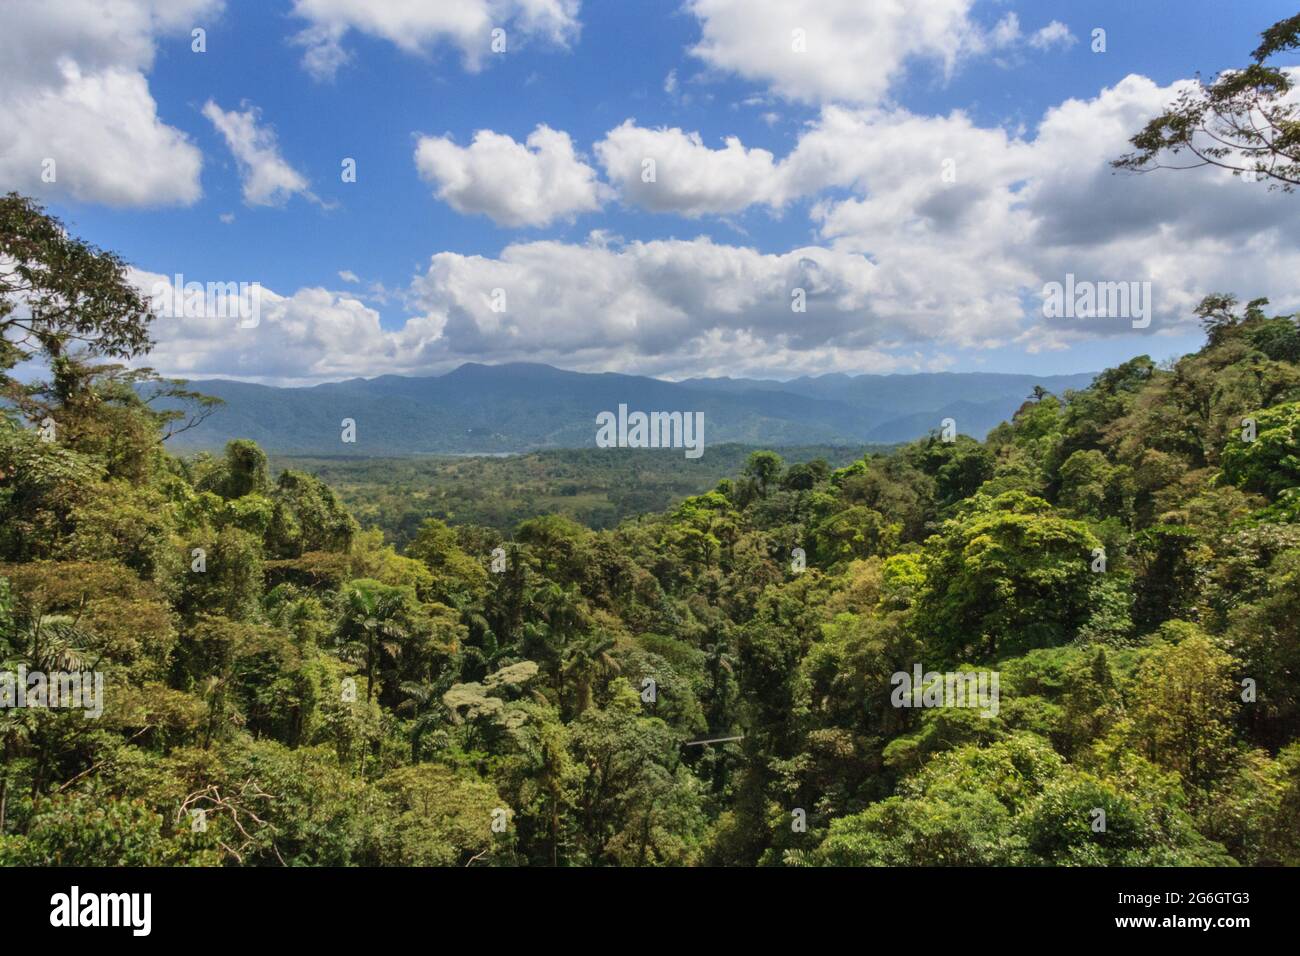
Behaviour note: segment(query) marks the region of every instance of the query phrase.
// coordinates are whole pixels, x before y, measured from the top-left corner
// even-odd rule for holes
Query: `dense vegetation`
[[[3,204],[5,248],[33,307],[0,311],[6,403],[0,445],[0,670],[99,670],[107,677],[103,716],[40,707],[0,709],[0,861],[11,864],[1118,864],[1300,864],[1300,326],[1223,295],[1204,302],[1205,348],[1163,368],[1140,356],[1067,395],[1035,394],[984,442],[938,435],[837,468],[756,451],[738,474],[667,509],[597,532],[563,516],[539,513],[502,530],[427,518],[400,549],[357,521],[319,477],[288,467],[272,480],[266,456],[253,442],[233,441],[221,457],[176,458],[160,439],[183,421],[149,403],[153,393],[203,403],[176,384],[99,361],[143,354],[148,316],[114,257],[77,243],[30,202],[11,195]],[[1002,694],[996,717],[965,707],[895,707],[892,674],[926,668],[997,670]],[[32,356],[51,366],[53,381],[22,386],[5,372]]]
[[[270,457],[272,478],[285,469],[308,471],[326,482],[361,525],[383,529],[386,541],[403,548],[415,535],[424,519],[432,516],[453,524],[473,524],[508,531],[524,520],[545,512],[566,516],[592,529],[612,528],[625,519],[665,509],[685,496],[709,490],[721,479],[739,473],[753,448],[735,444],[710,445],[705,456],[686,460],[678,450],[644,450],[612,455],[603,450],[579,449],[541,451],[516,456],[369,458],[338,456],[332,458]],[[846,465],[861,455],[863,450],[829,446],[804,446],[781,449],[787,460],[808,461],[818,457],[834,465]]]

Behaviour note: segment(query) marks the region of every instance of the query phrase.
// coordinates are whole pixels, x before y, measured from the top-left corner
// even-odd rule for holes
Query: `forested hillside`
[[[177,445],[191,451],[220,449],[228,440],[247,438],[287,455],[350,455],[507,454],[547,448],[593,448],[595,434],[589,423],[599,412],[617,407],[700,410],[706,415],[709,442],[767,445],[870,443],[887,444],[915,439],[944,417],[961,416],[969,433],[980,438],[1009,415],[1035,386],[1058,390],[1089,385],[1092,374],[1044,376],[977,373],[823,376],[784,383],[742,379],[694,380],[676,383],[638,375],[572,372],[534,363],[466,364],[444,375],[424,378],[387,375],[292,389],[223,380],[197,380],[193,388],[222,400],[220,412],[177,438]],[[358,422],[364,439],[347,446],[339,442],[337,422],[346,416]]]
[[[1034,395],[984,442],[939,435],[838,468],[760,452],[712,490],[601,532],[543,513],[508,532],[429,519],[400,551],[355,520],[321,479],[291,468],[270,481],[266,454],[250,441],[232,441],[221,458],[176,458],[159,438],[185,423],[140,397],[150,375],[100,363],[145,352],[147,316],[115,257],[79,244],[29,202],[10,196],[3,212],[37,308],[0,313],[0,323],[29,332],[2,364],[42,355],[54,372],[47,385],[3,380],[9,400],[0,437],[0,671],[95,671],[104,674],[103,713],[29,706],[0,709],[0,861],[11,864],[882,865],[886,864],[1300,864],[1300,331],[1295,318],[1214,296],[1201,305],[1207,345],[1165,369],[1136,357],[1077,393]],[[896,674],[995,671],[1001,691],[992,708],[929,705],[930,679],[901,707]],[[183,386],[152,380],[152,387],[185,398]]]
[[[269,469],[273,479],[284,469],[309,471],[327,483],[360,524],[382,528],[388,541],[401,548],[415,536],[424,518],[436,517],[453,524],[479,524],[507,532],[524,519],[543,513],[561,514],[594,529],[612,528],[622,520],[668,507],[686,496],[709,490],[721,479],[739,473],[754,447],[717,443],[698,459],[685,459],[677,449],[609,454],[607,450],[579,449],[553,450],[499,457],[312,458],[271,456]],[[888,446],[811,446],[781,447],[782,456],[795,463],[821,458],[836,467],[848,464],[869,450],[888,450]]]

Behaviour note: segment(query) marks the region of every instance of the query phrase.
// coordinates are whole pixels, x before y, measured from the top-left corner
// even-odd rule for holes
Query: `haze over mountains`
[[[919,438],[951,416],[961,432],[982,439],[990,428],[1009,418],[1038,385],[1055,394],[1088,386],[1093,373],[1051,376],[986,373],[932,373],[897,375],[826,375],[785,381],[718,378],[674,382],[617,373],[577,373],[530,362],[488,366],[471,362],[439,377],[404,377],[391,375],[290,389],[218,379],[192,381],[191,387],[226,402],[202,425],[176,436],[170,444],[190,449],[217,448],[232,438],[251,438],[273,453],[349,455],[484,454],[595,446],[596,414],[626,404],[630,411],[703,411],[705,445],[728,442],[762,445],[891,443]],[[356,422],[356,443],[341,442],[341,421],[348,417]]]

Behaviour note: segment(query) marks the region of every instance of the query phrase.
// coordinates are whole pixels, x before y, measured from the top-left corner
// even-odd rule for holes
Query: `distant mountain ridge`
[[[627,374],[570,372],[538,363],[466,364],[444,375],[427,377],[379,376],[290,389],[219,379],[191,381],[190,387],[226,402],[202,425],[178,435],[169,444],[189,449],[218,448],[231,438],[251,438],[273,453],[346,455],[481,454],[595,446],[596,414],[626,404],[631,411],[702,411],[705,417],[705,444],[728,442],[762,445],[894,443],[914,439],[938,427],[943,417],[955,418],[960,432],[981,438],[995,425],[1011,416],[1037,385],[1057,394],[1089,385],[1094,374],[1043,376],[987,373],[931,373],[900,375],[824,375],[787,381],[717,378],[674,382]],[[341,442],[341,421],[347,417],[356,422],[356,443]]]

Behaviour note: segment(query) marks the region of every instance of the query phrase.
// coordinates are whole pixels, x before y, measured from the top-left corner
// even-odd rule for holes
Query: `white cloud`
[[[736,212],[758,202],[778,206],[787,199],[781,176],[769,151],[745,148],[736,137],[729,137],[721,149],[708,148],[698,133],[686,133],[677,128],[644,129],[628,119],[593,147],[610,183],[618,188],[625,201],[656,212],[674,212],[689,216]]]
[[[1001,48],[1013,45],[1022,38],[1018,15],[1013,12],[1008,12],[996,25],[990,35],[990,41],[995,48]]]
[[[982,45],[981,30],[967,17],[975,0],[891,0],[869,3],[858,0],[687,0],[686,9],[700,19],[701,39],[690,52],[714,68],[767,84],[785,99],[806,102],[872,103],[881,100],[912,58],[930,59],[950,73],[962,55]],[[801,31],[806,45],[803,52],[795,50],[794,31]]]
[[[335,379],[356,375],[359,370],[401,366],[400,350],[417,339],[420,320],[413,320],[406,335],[386,333],[380,326],[379,314],[354,297],[317,288],[304,288],[286,296],[264,287],[259,290],[259,321],[255,327],[243,328],[233,307],[227,315],[213,314],[202,317],[159,317],[150,328],[157,345],[143,363],[188,378],[226,377],[291,384]],[[132,280],[148,296],[158,283],[170,284],[170,277],[133,269]],[[188,281],[204,281],[187,274]]]
[[[1000,51],[1016,47],[1024,43],[1039,50],[1047,50],[1056,45],[1067,48],[1077,42],[1067,25],[1055,19],[1044,27],[1027,36],[1022,32],[1018,14],[1009,11],[982,39],[976,39],[973,45],[976,50],[987,50]]]
[[[1064,49],[1073,45],[1077,40],[1067,25],[1059,21],[1053,20],[1046,26],[1035,32],[1029,39],[1029,44],[1038,49],[1047,50],[1054,46],[1059,46]]]
[[[799,198],[814,197],[810,212],[825,248],[867,257],[874,267],[871,319],[917,325],[902,338],[968,347],[991,346],[1017,339],[1032,344],[1066,336],[1133,335],[1130,323],[1111,319],[1046,323],[1039,308],[1042,285],[1073,273],[1082,280],[1152,282],[1155,313],[1152,334],[1186,326],[1201,295],[1214,290],[1261,290],[1279,302],[1300,304],[1300,226],[1277,196],[1214,169],[1136,177],[1114,173],[1108,163],[1128,149],[1128,138],[1183,90],[1133,75],[1089,100],[1070,100],[1047,111],[1033,136],[977,126],[965,113],[923,117],[901,109],[825,107],[784,158],[730,139],[722,149],[709,149],[695,133],[621,125],[594,147],[611,182],[620,187],[624,200],[647,209],[690,216],[737,213],[754,204],[776,210]],[[639,175],[642,157],[657,157],[657,182],[644,184]],[[933,317],[943,315],[948,323],[942,335],[932,336]],[[1247,266],[1233,249],[1253,248]],[[827,190],[849,190],[851,198],[827,197]],[[1024,325],[1018,333],[1000,320],[1009,317]]]
[[[618,243],[598,234],[582,245],[546,241],[511,245],[496,259],[447,253],[433,255],[428,272],[415,283],[411,293],[429,316],[442,318],[445,344],[450,354],[491,356],[536,350],[565,353],[593,350],[612,355],[659,357],[694,347],[697,339],[713,331],[725,335],[748,333],[765,340],[779,337],[807,347],[835,342],[845,346],[873,344],[885,332],[861,321],[873,282],[874,267],[862,256],[809,247],[778,255],[714,243],[708,239]],[[791,307],[793,289],[803,288],[810,303],[808,313],[796,314]],[[496,312],[491,292],[504,289],[507,307]]]
[[[460,50],[466,70],[477,71],[491,54],[492,30],[505,30],[506,50],[513,50],[517,44],[536,40],[563,48],[575,40],[581,28],[578,20],[579,0],[455,0],[451,2],[423,2],[415,1],[380,3],[369,0],[295,0],[292,14],[310,23],[294,40],[306,48],[302,65],[316,80],[329,80],[351,59],[343,43],[350,30],[389,41],[408,54],[424,55],[444,43]]]
[[[340,270],[337,274],[341,280],[350,283],[357,283],[361,281],[355,273],[350,270]]]
[[[863,256],[814,246],[778,255],[696,239],[622,243],[595,233],[586,243],[533,242],[509,245],[497,259],[438,252],[404,297],[414,312],[397,328],[384,328],[378,313],[352,295],[310,287],[285,296],[264,288],[257,328],[238,328],[238,318],[160,318],[153,327],[157,345],[147,362],[164,373],[193,378],[220,376],[292,384],[383,373],[424,374],[445,371],[467,361],[547,361],[574,369],[615,370],[680,377],[696,374],[759,374],[920,368],[929,361],[916,350],[897,354],[898,342],[922,342],[948,336],[948,315],[877,311],[878,270]],[[1015,333],[1015,320],[997,315],[987,332]],[[167,277],[137,272],[136,281],[146,291]],[[794,290],[803,289],[808,311],[792,310]]]
[[[222,135],[239,168],[244,202],[251,206],[279,206],[297,193],[317,202],[309,187],[308,180],[284,160],[280,153],[274,130],[268,126],[259,125],[260,112],[251,106],[242,111],[224,111],[212,100],[208,100],[201,111]]]
[[[957,326],[968,326],[970,317],[1007,310],[1024,316],[1023,344],[1071,336],[1132,335],[1131,323],[1113,319],[1047,321],[1041,317],[1041,286],[1071,274],[1090,281],[1152,282],[1155,320],[1150,331],[1188,330],[1193,306],[1205,293],[1220,290],[1269,295],[1277,303],[1300,303],[1300,225],[1279,197],[1215,169],[1137,176],[1114,173],[1108,162],[1128,150],[1127,138],[1179,94],[1184,84],[1163,86],[1133,75],[1089,100],[1070,100],[1047,111],[1032,140],[976,127],[963,117],[917,117],[902,111],[863,113],[829,110],[794,152],[812,155],[814,142],[830,126],[845,127],[821,145],[828,169],[845,171],[842,162],[852,162],[859,197],[819,203],[814,209],[822,238],[832,249],[869,254],[897,301],[947,302]],[[945,183],[939,173],[944,156],[955,161],[956,183]]]
[[[540,124],[522,144],[506,135],[487,130],[477,131],[470,146],[459,147],[448,137],[421,137],[416,145],[415,162],[421,177],[435,185],[435,194],[459,212],[485,214],[501,226],[544,226],[556,220],[599,208],[608,191],[597,181],[595,171],[578,157],[568,135]]]
[[[351,53],[345,49],[340,42],[344,31],[327,27],[313,26],[295,35],[292,39],[294,44],[306,48],[301,61],[302,68],[318,82],[329,82],[335,78],[339,70],[350,62],[352,58]]]
[[[1043,51],[1055,45],[1067,47],[1076,41],[1066,25],[1056,20],[1026,38],[1016,13],[1008,12],[988,29],[970,16],[977,0],[751,0],[686,0],[685,8],[700,20],[701,39],[690,51],[714,69],[765,84],[776,95],[795,102],[876,105],[886,101],[891,90],[913,61],[929,61],[948,78],[964,59],[1010,50],[1026,43]]]
[[[948,117],[925,118],[897,111],[857,110],[828,106],[804,131],[793,150],[779,161],[767,150],[746,147],[737,137],[728,137],[720,149],[706,147],[700,134],[676,129],[644,129],[628,119],[593,147],[609,179],[625,201],[655,212],[675,212],[689,217],[740,212],[753,204],[778,208],[798,198],[813,196],[827,189],[853,187],[864,191],[868,173],[879,183],[884,174],[892,190],[933,184],[959,140],[986,137],[1001,145],[1008,139],[1002,130],[977,130],[960,111]],[[648,183],[642,173],[646,160],[654,159],[655,180]],[[879,140],[880,128],[893,127],[895,139]]]
[[[5,130],[6,144],[0,151],[0,186],[49,199],[66,199],[117,206],[151,206],[194,203],[200,196],[201,153],[182,132],[161,121],[147,81],[159,37],[182,35],[219,14],[221,0],[10,0],[5,4],[0,39],[0,129]]]

